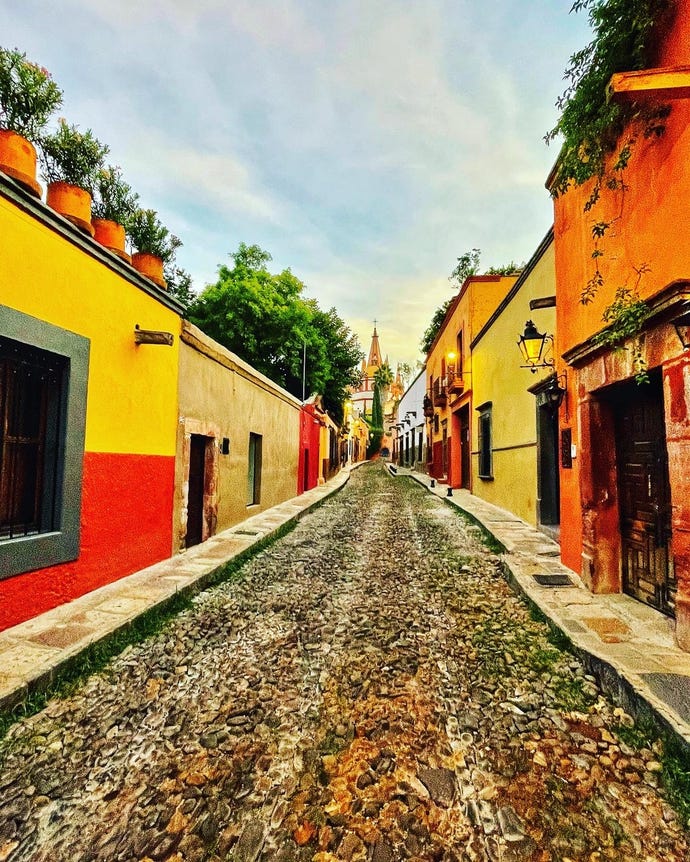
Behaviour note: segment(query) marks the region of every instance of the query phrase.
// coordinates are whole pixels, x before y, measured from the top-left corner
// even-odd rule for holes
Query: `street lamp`
[[[525,329],[517,343],[527,364],[520,367],[531,369],[532,373],[536,373],[538,368],[554,367],[554,361],[543,357],[545,345],[548,340],[553,345],[553,336],[539,333],[533,321],[528,320],[525,325]]]

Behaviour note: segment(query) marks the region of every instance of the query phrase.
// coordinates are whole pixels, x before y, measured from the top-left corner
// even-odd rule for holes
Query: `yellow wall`
[[[442,376],[442,359],[452,352],[457,352],[457,333],[463,331],[463,366],[465,390],[461,397],[457,399],[458,403],[472,394],[474,403],[479,403],[471,390],[473,383],[473,367],[470,357],[470,343],[495,310],[517,279],[513,276],[493,277],[482,276],[469,278],[462,287],[453,309],[427,358],[426,367],[426,389],[429,390],[430,377],[437,378]],[[449,396],[446,408],[438,409],[440,424],[444,419],[448,420],[448,434],[451,435],[451,403],[455,408],[454,399]],[[439,431],[432,434],[432,441],[439,441],[442,436],[442,427],[439,423]]]
[[[297,492],[300,402],[189,323],[183,321],[184,341],[180,350],[179,409],[176,474],[175,533],[182,543],[186,527],[186,495],[189,467],[185,457],[185,437],[196,433],[216,439],[215,472],[209,505],[215,508],[215,519],[211,533],[217,532],[295,496]],[[262,435],[262,478],[260,504],[247,507],[249,432]],[[217,449],[224,437],[229,438],[229,455],[218,454]]]
[[[529,311],[530,299],[555,296],[555,274],[554,247],[552,242],[537,261],[514,297],[472,351],[473,407],[492,401],[492,443],[493,453],[493,481],[478,478],[478,413],[473,408],[471,420],[472,447],[473,493],[513,513],[535,525],[537,520],[536,499],[537,491],[536,398],[526,389],[554,372],[552,368],[541,369],[536,373],[521,368],[523,360],[516,343],[528,319],[532,319],[540,332],[555,335],[555,307]]]
[[[62,235],[0,196],[0,303],[91,339],[86,431],[86,451],[172,456],[174,452],[177,409],[177,377],[180,319],[176,313]],[[134,345],[134,331],[136,323],[143,329],[163,330],[175,334],[174,346]]]

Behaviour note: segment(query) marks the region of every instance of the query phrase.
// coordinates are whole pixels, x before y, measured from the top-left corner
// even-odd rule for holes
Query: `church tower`
[[[362,360],[361,375],[361,381],[359,387],[352,392],[350,399],[353,405],[353,409],[361,416],[371,417],[373,399],[374,375],[382,364],[380,343],[375,320],[368,360]]]

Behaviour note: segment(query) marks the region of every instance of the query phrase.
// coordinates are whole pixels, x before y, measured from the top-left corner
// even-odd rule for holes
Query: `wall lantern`
[[[682,346],[683,350],[690,348],[690,307],[687,307],[687,310],[680,316],[673,321],[677,334]]]
[[[554,360],[547,360],[544,356],[545,345],[548,340],[553,345],[553,336],[539,333],[532,320],[528,320],[525,325],[525,329],[517,343],[519,347],[526,364],[521,367],[530,369],[535,374],[538,368],[554,367]]]
[[[544,395],[546,399],[546,403],[555,410],[559,409],[565,397],[567,399],[567,376],[565,372],[563,374],[552,378],[549,382],[547,387],[544,391]],[[566,403],[566,412],[567,410],[567,401]]]

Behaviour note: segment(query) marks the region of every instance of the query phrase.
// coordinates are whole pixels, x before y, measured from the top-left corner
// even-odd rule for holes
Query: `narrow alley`
[[[367,860],[659,860],[681,862],[690,858],[690,839],[660,791],[658,749],[628,747],[625,732],[633,720],[603,697],[575,658],[549,641],[547,627],[534,619],[502,578],[499,561],[483,543],[480,530],[411,480],[391,476],[380,462],[355,471],[347,487],[298,523],[293,531],[254,557],[227,583],[203,593],[159,635],[125,651],[102,673],[88,678],[70,698],[52,700],[46,710],[14,726],[0,746],[0,861],[89,860],[216,862]]]

